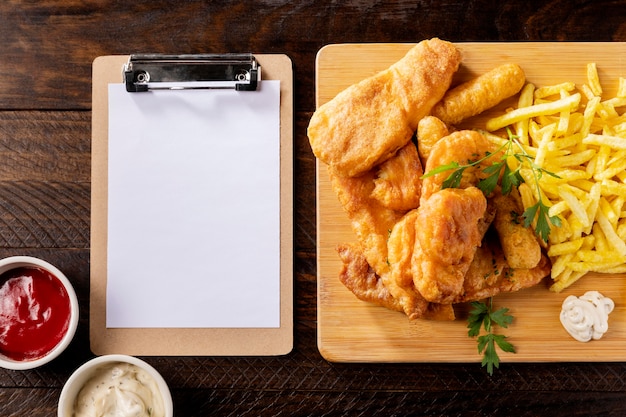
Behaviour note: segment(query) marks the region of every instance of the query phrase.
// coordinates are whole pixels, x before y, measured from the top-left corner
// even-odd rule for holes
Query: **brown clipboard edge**
[[[93,62],[92,73],[92,144],[91,199],[90,302],[90,315],[89,322],[90,346],[93,353],[99,355],[115,353],[142,356],[276,356],[289,354],[293,348],[293,70],[290,58],[282,54],[254,54],[262,69],[262,78],[280,80],[280,158],[281,162],[280,173],[280,225],[280,328],[106,328],[107,233],[108,165],[108,83],[122,83],[122,67],[128,61],[129,55],[98,56]]]

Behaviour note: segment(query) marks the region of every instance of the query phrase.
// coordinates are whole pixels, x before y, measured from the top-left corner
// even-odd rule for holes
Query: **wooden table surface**
[[[444,2],[405,0],[387,1],[298,1],[276,0],[252,1],[138,0],[127,2],[108,0],[3,0],[0,9],[0,256],[29,255],[44,258],[64,271],[75,286],[81,306],[81,318],[76,337],[66,352],[50,364],[32,371],[0,370],[0,416],[54,416],[61,388],[73,370],[94,356],[89,349],[90,153],[91,145],[91,63],[97,56],[141,52],[172,53],[255,52],[288,54],[294,63],[294,177],[294,284],[295,343],[292,353],[278,357],[143,357],[160,372],[171,386],[176,416],[201,416],[316,415],[320,416],[489,415],[626,415],[626,363],[504,363],[491,378],[479,364],[339,364],[326,362],[318,352],[316,341],[316,262],[315,163],[305,130],[315,106],[315,56],[325,44],[355,42],[414,42],[435,36],[452,41],[626,41],[626,0],[601,1],[490,1]]]

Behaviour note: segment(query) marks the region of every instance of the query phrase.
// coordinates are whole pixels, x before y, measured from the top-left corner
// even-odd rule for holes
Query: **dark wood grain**
[[[76,287],[81,307],[80,327],[72,345],[59,359],[35,371],[0,371],[0,416],[56,416],[56,404],[61,388],[73,370],[91,357],[88,338],[91,105],[91,63],[96,56],[137,52],[183,53],[240,52],[287,53],[293,61],[295,85],[294,171],[295,345],[293,352],[283,357],[144,357],[161,372],[171,386],[178,416],[337,415],[471,415],[532,415],[577,416],[626,414],[626,363],[566,364],[505,364],[490,378],[479,364],[332,364],[320,357],[316,344],[315,163],[306,135],[307,123],[315,107],[315,55],[324,44],[350,42],[414,42],[435,36],[454,41],[626,41],[626,0],[576,1],[555,0],[549,1],[482,0],[447,2],[405,0],[385,1],[251,1],[139,0],[128,2],[109,0],[5,0],[0,3],[0,237],[0,257],[23,254],[42,257],[63,269]]]

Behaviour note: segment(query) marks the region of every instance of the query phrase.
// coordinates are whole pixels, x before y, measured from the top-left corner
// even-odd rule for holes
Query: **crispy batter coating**
[[[460,165],[483,158],[488,152],[492,153],[496,151],[496,147],[481,134],[479,132],[467,130],[463,130],[454,132],[438,141],[432,148],[424,172],[428,173],[436,168],[440,166],[446,165],[452,162],[456,162]],[[441,190],[443,182],[451,175],[452,171],[446,171],[424,178],[422,186],[421,199],[422,203],[435,193]],[[493,163],[495,159],[489,158],[482,163],[468,168],[464,170],[461,182],[459,188],[465,188],[477,184],[480,179],[484,177],[483,169]]]
[[[373,169],[358,177],[347,177],[341,176],[329,169],[332,187],[349,219],[353,230],[368,262],[378,274],[383,274],[388,270],[387,253],[387,241],[389,232],[405,213],[418,205],[420,196],[422,170],[414,143],[410,142],[392,158],[381,165],[379,169]]]
[[[487,202],[482,192],[473,186],[465,189],[444,189],[434,194],[422,203],[417,211],[416,222],[416,236],[412,262],[412,268],[414,285],[426,300],[437,303],[450,303],[462,293],[466,273],[483,238],[480,222],[487,210]]]
[[[421,190],[423,170],[416,146],[410,141],[393,157],[381,164],[377,170],[377,175],[374,181],[374,189],[372,192],[372,197],[379,201],[382,205],[393,210],[406,211],[415,208],[419,205],[419,201]]]
[[[535,267],[528,269],[516,269],[510,267],[499,243],[499,238],[489,233],[483,241],[483,245],[477,249],[472,263],[465,276],[464,293],[452,302],[457,303],[482,299],[506,292],[512,292],[531,287],[539,283],[550,274],[551,265],[548,258],[542,253],[539,263]]]
[[[511,268],[520,269],[528,269],[536,267],[540,262],[542,255],[541,247],[533,230],[524,226],[523,221],[521,217],[523,210],[521,203],[516,200],[516,194],[512,193],[505,196],[498,192],[493,198],[496,209],[496,214],[494,225],[499,237],[500,243],[508,264]]]
[[[385,70],[347,88],[333,99],[319,107],[313,115],[308,126],[308,136],[314,154],[341,176],[356,176],[371,169],[391,156],[411,139],[420,119],[429,113],[434,105],[443,97],[460,63],[460,53],[453,44],[435,38],[421,42],[414,47],[400,60]]]
[[[394,227],[391,232],[388,241],[388,260],[391,268],[390,272],[385,274],[382,278],[385,285],[394,298],[398,300],[404,311],[411,319],[420,317],[428,303],[416,289],[413,282],[412,265],[413,248],[415,244],[415,231],[417,212],[417,208],[406,214]]]
[[[498,148],[477,131],[456,131],[452,125],[481,112],[518,92],[526,80],[523,71],[515,64],[505,65],[445,93],[459,64],[461,54],[452,44],[435,38],[416,45],[399,61],[387,69],[346,89],[316,111],[309,124],[308,135],[314,154],[327,165],[332,187],[349,219],[358,243],[338,245],[336,249],[343,264],[338,278],[357,298],[403,313],[410,319],[425,318],[450,321],[455,318],[453,304],[477,300],[535,285],[550,273],[550,264],[532,231],[514,222],[519,203],[510,196],[503,197],[498,190],[487,197],[475,186],[487,175],[482,171],[502,156],[494,154]],[[481,163],[463,169],[459,188],[442,188],[444,182],[455,168],[434,175],[422,177],[434,169],[454,162],[461,166],[484,159]],[[410,141],[417,129],[417,145]]]
[[[470,117],[477,115],[498,104],[503,100],[518,93],[525,83],[525,73],[518,64],[508,63],[500,66],[471,80],[461,84],[449,90],[440,102],[435,105],[432,111],[433,115],[448,124],[455,125]]]
[[[387,257],[387,242],[388,232],[403,215],[405,211],[398,211],[385,207],[377,200],[371,196],[374,186],[375,173],[371,171],[359,177],[345,177],[337,175],[329,171],[332,187],[350,220],[352,228],[368,262],[378,274],[383,274],[388,270]]]
[[[358,299],[388,308],[395,311],[403,312],[411,319],[454,320],[455,314],[452,305],[427,303],[418,293],[412,310],[407,310],[408,306],[402,303],[401,299],[392,296],[389,289],[370,266],[357,245],[341,244],[336,248],[343,265],[339,275],[340,280]]]
[[[339,275],[340,280],[355,296],[361,300],[374,303],[396,311],[404,311],[398,300],[394,298],[385,286],[380,278],[370,266],[362,253],[357,246],[349,244],[339,244],[336,248],[343,265]]]
[[[433,116],[426,116],[421,120],[419,121],[417,131],[418,145],[418,149],[422,165],[426,165],[426,161],[430,155],[431,148],[441,139],[449,135],[449,128],[443,121]]]

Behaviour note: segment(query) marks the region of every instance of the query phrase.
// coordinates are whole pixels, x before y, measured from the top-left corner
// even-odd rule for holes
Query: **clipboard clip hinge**
[[[161,89],[234,89],[238,91],[256,91],[261,78],[261,68],[252,54],[212,54],[190,55],[133,54],[123,68],[124,80],[127,92],[142,92]]]

